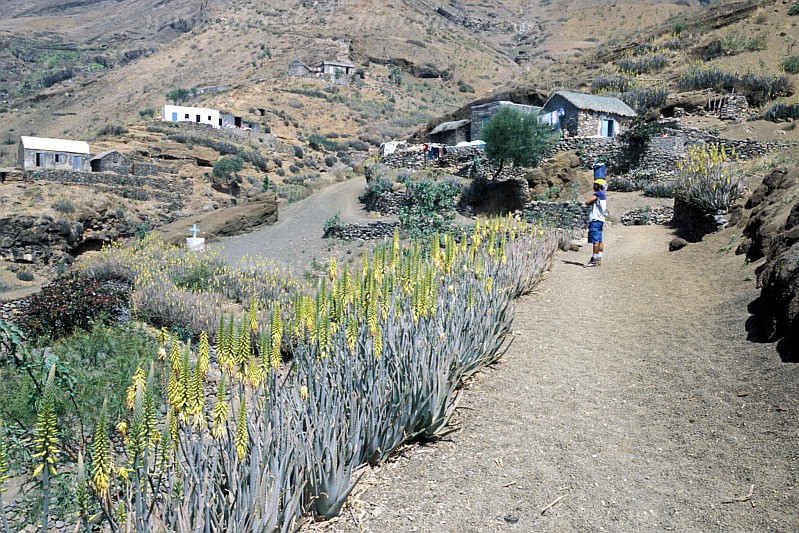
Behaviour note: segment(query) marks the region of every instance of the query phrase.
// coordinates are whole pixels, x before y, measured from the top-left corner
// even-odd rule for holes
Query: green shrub
[[[63,337],[78,329],[89,329],[97,322],[110,323],[117,319],[127,301],[127,292],[119,288],[105,284],[80,276],[60,278],[42,288],[41,292],[32,296],[27,307],[21,316],[20,325],[31,337],[47,337],[55,339]]]
[[[767,69],[755,70],[749,70],[743,73],[727,71],[717,65],[696,63],[689,66],[682,72],[678,81],[678,87],[682,90],[690,90],[716,88],[724,89],[730,91],[734,90],[749,94],[755,102],[763,102],[784,93],[788,89],[789,81],[786,76],[772,74]]]
[[[592,81],[592,91],[595,93],[622,93],[630,91],[634,89],[638,86],[638,82],[636,76],[630,72],[626,72],[613,69],[615,70],[605,70],[596,75]]]
[[[765,116],[767,120],[774,121],[793,119],[799,119],[799,104],[786,104],[782,102],[778,102],[770,107]]]
[[[381,175],[369,180],[363,192],[358,197],[359,201],[364,204],[369,205],[386,192],[391,191],[392,182]]]
[[[170,91],[166,94],[166,98],[174,104],[177,105],[182,102],[187,101],[192,95],[192,91],[188,89],[178,88]]]
[[[120,135],[128,133],[128,128],[123,125],[119,124],[108,124],[101,129],[98,133],[98,135]]]
[[[707,213],[714,214],[719,211],[725,211],[745,192],[745,185],[740,176],[733,175],[732,171],[728,163],[728,155],[721,146],[717,145],[689,146],[686,159],[677,164],[677,180],[674,187],[674,196],[679,199],[698,208]]]
[[[660,70],[668,64],[668,60],[664,54],[660,52],[652,52],[644,55],[634,55],[630,54],[619,60],[618,65],[622,71],[638,74],[653,72]]]
[[[541,123],[536,115],[525,114],[511,107],[501,107],[488,121],[481,130],[481,137],[485,144],[485,154],[489,161],[497,165],[494,179],[500,175],[507,161],[512,162],[515,167],[534,167],[538,165],[545,154],[549,152],[553,142],[553,136],[546,124]]]
[[[648,184],[643,187],[644,196],[659,198],[672,198],[674,195],[674,187],[672,183],[651,183],[653,184]]]
[[[34,274],[29,270],[24,268],[20,268],[16,273],[16,278],[21,281],[29,282],[34,280]]]
[[[151,118],[155,115],[155,111],[151,108],[145,108],[138,111],[140,118]]]
[[[631,192],[641,190],[641,185],[635,180],[624,176],[619,177],[615,177],[608,180],[608,191]]]
[[[790,56],[784,59],[780,64],[781,68],[786,72],[792,74],[799,74],[799,54],[795,54],[797,55]]]
[[[58,199],[51,204],[52,208],[57,211],[66,214],[70,214],[75,212],[75,206],[70,200],[66,199]]]
[[[342,228],[343,228],[343,224],[339,213],[337,213],[326,220],[323,225],[323,237],[326,238],[330,236]]]
[[[219,178],[230,179],[231,175],[242,170],[244,161],[240,156],[225,156],[216,161],[213,166],[213,175]]]
[[[455,198],[460,192],[460,185],[453,182],[435,182],[428,179],[416,182],[407,183],[408,205],[401,209],[399,216],[400,223],[404,230],[413,238],[420,238],[431,235],[437,232],[443,232],[449,229],[455,216]]]
[[[799,2],[795,2],[789,7],[788,11],[788,15],[791,16],[795,16],[799,15]]]

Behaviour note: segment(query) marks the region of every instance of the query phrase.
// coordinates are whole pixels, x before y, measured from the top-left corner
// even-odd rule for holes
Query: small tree
[[[166,97],[176,105],[189,99],[191,95],[191,90],[182,88],[174,89],[167,93]]]
[[[214,163],[213,168],[213,175],[219,178],[230,179],[232,173],[241,171],[243,168],[243,159],[238,156],[227,156],[221,158]]]
[[[495,180],[503,170],[506,161],[511,161],[516,167],[533,167],[538,165],[551,146],[553,138],[548,125],[539,122],[537,114],[527,114],[510,107],[501,107],[482,128],[481,137],[486,144],[485,149],[485,156],[499,167],[494,175]]]

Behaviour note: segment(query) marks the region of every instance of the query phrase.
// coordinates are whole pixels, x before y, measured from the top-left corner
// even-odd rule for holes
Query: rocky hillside
[[[752,329],[753,335],[768,341],[783,339],[781,349],[786,358],[794,360],[799,352],[799,163],[798,153],[789,154],[766,177],[748,200],[742,213],[740,226],[744,226],[745,239],[738,249],[738,253],[745,253],[748,260],[763,262],[758,270],[758,284],[761,288],[761,296],[752,309],[760,320],[759,327]]]
[[[241,114],[284,113],[292,127],[284,128],[284,120],[273,120],[274,133],[294,139],[314,129],[384,137],[398,136],[531,72],[545,86],[552,72],[607,43],[621,43],[671,16],[693,13],[701,8],[681,2],[668,3],[544,0],[537,2],[504,1],[488,3],[453,0],[444,4],[422,0],[404,0],[393,3],[365,3],[357,0],[277,1],[266,4],[249,0],[146,0],[57,2],[53,0],[9,1],[0,14],[0,110],[5,110],[0,137],[13,140],[18,134],[82,137],[100,130],[107,123],[127,123],[139,119],[139,111],[161,108],[167,92],[176,88],[199,89],[190,103],[219,107]],[[320,80],[285,78],[287,64],[296,58],[310,65],[335,58],[347,58],[363,69],[363,79],[353,87],[342,87],[337,94],[325,94]],[[601,16],[603,25],[591,23]]]

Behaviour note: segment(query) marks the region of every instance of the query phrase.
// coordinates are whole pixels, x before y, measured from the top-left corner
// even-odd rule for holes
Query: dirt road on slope
[[[309,268],[314,259],[323,256],[328,259],[333,253],[329,249],[334,244],[322,238],[324,222],[334,215],[339,214],[343,223],[365,223],[373,220],[357,200],[359,194],[364,191],[365,183],[362,178],[354,178],[327,187],[307,198],[291,204],[280,204],[278,221],[274,224],[244,235],[224,239],[212,246],[218,247],[225,258],[234,263],[239,259],[246,256],[260,256],[292,268],[297,274],[301,274],[303,269]],[[362,248],[364,243],[356,243],[349,246],[350,250]],[[346,253],[346,249],[339,252]]]
[[[397,459],[376,470],[368,470],[343,516],[327,526],[311,526],[333,530],[382,532],[393,531],[799,531],[799,365],[782,362],[773,345],[747,341],[747,305],[756,295],[752,268],[730,252],[731,231],[711,236],[676,253],[666,251],[671,231],[660,226],[626,227],[617,225],[607,231],[604,265],[598,269],[582,269],[587,253],[560,253],[552,272],[536,292],[517,301],[513,345],[501,363],[483,372],[469,385],[459,410],[462,429],[448,441],[408,449]]]

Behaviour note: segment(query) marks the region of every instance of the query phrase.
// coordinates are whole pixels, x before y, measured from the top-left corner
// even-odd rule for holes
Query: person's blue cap
[[[605,165],[604,164],[604,163],[594,162],[592,168],[595,169],[599,168]]]

